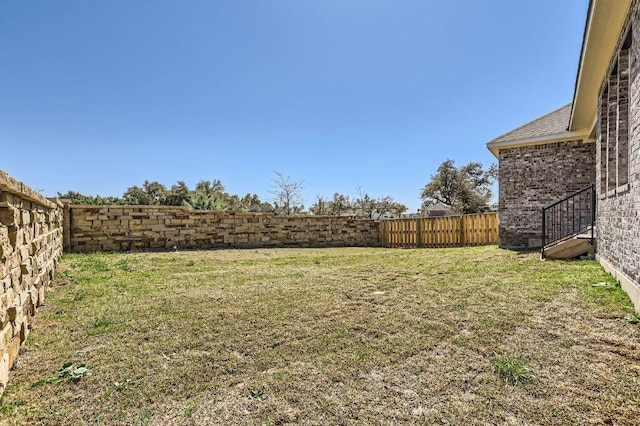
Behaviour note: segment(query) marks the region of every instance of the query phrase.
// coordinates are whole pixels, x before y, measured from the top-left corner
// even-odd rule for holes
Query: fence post
[[[543,254],[544,252],[544,248],[546,244],[546,210],[543,206],[542,209],[542,250]]]
[[[421,249],[422,245],[422,219],[420,218],[416,218],[416,247]]]
[[[461,215],[460,218],[460,247],[464,247],[465,245],[465,232],[464,219],[464,215]]]
[[[596,225],[596,193],[595,184],[592,184],[590,193],[591,199],[591,239],[590,243],[593,244],[594,238],[594,228]]]
[[[72,225],[71,214],[70,199],[63,199],[59,200],[63,203],[63,250],[68,253],[72,251],[71,242],[71,223]]]

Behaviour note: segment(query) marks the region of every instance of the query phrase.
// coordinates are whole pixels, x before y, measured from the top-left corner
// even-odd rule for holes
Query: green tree
[[[166,195],[162,201],[164,205],[178,206],[183,205],[190,199],[192,192],[184,181],[181,180],[174,184],[171,188],[167,195]]]
[[[225,188],[222,184],[220,180],[216,180],[210,181],[202,180],[197,183],[195,188],[195,192],[204,194],[209,195],[219,194],[225,192]]]
[[[395,217],[401,217],[403,213],[409,209],[404,205],[397,202],[392,197],[387,195],[374,200],[374,205],[375,211],[378,217],[382,216],[388,213]]]
[[[491,187],[497,176],[497,166],[493,163],[487,170],[483,170],[481,162],[472,162],[459,168],[455,164],[453,160],[447,158],[439,167],[435,175],[431,175],[431,181],[422,189],[421,196],[424,207],[440,202],[450,206],[453,212],[462,214],[481,213],[487,211],[493,194]]]
[[[127,189],[123,196],[127,204],[136,205],[159,205],[164,203],[167,196],[170,193],[164,185],[156,181],[151,182],[146,179],[142,187],[134,186]]]
[[[356,211],[356,216],[360,218],[365,218],[378,219],[388,213],[395,217],[400,217],[408,208],[404,205],[395,201],[393,197],[389,195],[374,198],[369,195],[358,185],[357,186],[358,198],[354,201],[353,206]]]
[[[196,185],[195,190],[190,192],[189,198],[185,203],[194,209],[199,210],[228,210],[232,209],[233,199],[225,191],[225,189],[220,180],[215,180],[211,181],[201,180]]]
[[[58,198],[63,199],[69,199],[71,204],[80,205],[119,205],[124,204],[124,200],[120,198],[112,196],[103,197],[99,195],[94,196],[92,195],[86,195],[73,191],[69,191],[66,193],[57,193]]]

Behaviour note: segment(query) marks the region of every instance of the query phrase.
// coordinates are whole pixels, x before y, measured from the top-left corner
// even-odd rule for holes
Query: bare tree
[[[324,196],[316,195],[315,202],[309,208],[309,212],[314,215],[328,215],[329,213],[328,203]]]
[[[287,215],[300,214],[304,208],[303,203],[302,190],[304,187],[304,180],[294,181],[288,176],[285,177],[281,172],[274,171],[276,177],[272,181],[270,193],[272,194],[276,212],[280,214]]]

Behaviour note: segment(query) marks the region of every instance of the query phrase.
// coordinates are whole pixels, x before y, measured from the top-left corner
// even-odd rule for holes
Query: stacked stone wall
[[[63,248],[63,215],[62,204],[47,199],[25,185],[19,182],[0,170],[0,394],[3,392],[8,380],[9,371],[16,361],[20,346],[25,340],[31,328],[32,320],[37,308],[43,304],[46,290],[53,278],[55,269]]]
[[[628,121],[629,136],[628,143],[628,183],[614,187],[604,188],[599,184],[597,188],[597,255],[599,260],[611,272],[618,277],[634,302],[636,308],[640,313],[640,2],[634,1],[625,27],[621,33],[620,42],[622,44],[622,37],[630,27],[633,32],[633,40],[631,48],[630,83],[630,101],[629,116],[621,114],[619,120]],[[597,182],[608,181],[600,156],[606,149],[601,130],[598,135],[598,155]],[[602,128],[602,114],[599,115],[598,129]],[[612,59],[612,64],[607,75],[609,75],[614,64]]]
[[[539,248],[542,243],[542,226],[541,211],[543,207],[587,187],[595,182],[595,143],[580,141],[568,141],[503,149],[499,150],[499,201],[500,221],[499,236],[500,246],[506,248]]]
[[[65,243],[71,252],[122,251],[141,249],[195,249],[218,248],[293,247],[379,246],[379,232],[378,223],[374,221],[331,216],[278,216],[267,213],[253,213],[210,211],[196,211],[183,207],[157,206],[66,206],[68,226],[68,232],[65,236]]]

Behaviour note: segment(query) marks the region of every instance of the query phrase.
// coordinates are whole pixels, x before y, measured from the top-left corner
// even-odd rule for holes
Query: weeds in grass
[[[93,326],[95,328],[105,328],[109,326],[114,322],[108,318],[103,317],[99,317],[95,319]]]
[[[454,307],[458,308],[459,309],[463,309],[467,307],[467,301],[465,300],[461,300],[454,303]]]
[[[103,254],[89,254],[75,263],[76,267],[83,271],[105,272],[112,270],[109,264],[100,258]]]
[[[621,319],[637,315],[621,289],[592,287],[597,282],[615,283],[594,261],[540,262],[537,253],[522,255],[492,247],[443,250],[327,249],[222,250],[202,252],[66,255],[58,273],[72,272],[74,279],[47,295],[47,305],[37,317],[21,369],[13,375],[0,407],[0,424],[47,424],[213,424],[254,424],[398,424],[406,422],[406,414],[415,412],[414,424],[494,423],[510,418],[529,424],[584,424],[599,416],[622,424],[640,413],[636,352],[639,327]],[[54,375],[69,353],[74,361],[100,366],[99,379],[30,388],[34,381]],[[511,368],[503,361],[504,379],[500,377],[490,348],[507,355],[526,355],[527,361],[546,366],[543,386],[518,386],[505,393],[505,381],[520,383],[538,376],[525,361]],[[553,416],[548,406],[571,400],[560,411],[562,419]],[[629,400],[623,409],[614,401]]]
[[[614,283],[605,282],[601,282],[594,284],[592,284],[592,287],[604,289],[608,289],[606,290],[620,288],[620,282],[618,281]]]
[[[502,355],[494,353],[494,356],[491,361],[495,372],[509,384],[515,385],[527,383],[534,383],[539,381],[536,370],[519,357],[508,355]]]
[[[619,311],[616,315],[622,316],[623,312],[619,308],[626,305],[632,309],[632,305],[628,297],[628,296],[622,288],[620,282],[610,275],[608,275],[608,280],[602,281],[583,287],[583,293],[586,299],[598,307],[598,309],[604,312],[608,311],[610,312],[615,309]]]
[[[186,408],[184,412],[184,416],[187,417],[191,417],[195,411],[198,405],[199,401],[197,400],[193,400],[188,403]]]
[[[633,316],[631,316],[625,317],[626,320],[632,324],[636,324],[640,323],[640,313],[639,315]]]
[[[131,266],[131,265],[128,259],[123,259],[117,264],[120,269],[125,272],[132,272],[136,270]]]
[[[128,385],[131,381],[131,379],[127,379],[123,382],[114,382],[114,386],[116,390],[121,391],[127,389]]]
[[[0,414],[8,415],[13,413],[16,411],[16,407],[12,405],[9,405],[5,404],[6,392],[6,390],[4,395],[0,396]]]
[[[46,379],[39,380],[32,385],[33,387],[38,386],[45,383],[56,383],[68,380],[74,381],[78,381],[84,377],[89,376],[90,372],[85,364],[80,364],[76,365],[72,362],[66,362],[59,370],[57,376],[53,376]]]
[[[266,392],[266,388],[264,385],[260,388],[254,388],[250,389],[250,398],[255,400],[262,401],[266,400],[267,397]]]
[[[73,301],[82,301],[87,295],[86,291],[85,291],[81,289],[75,293],[73,297]]]

